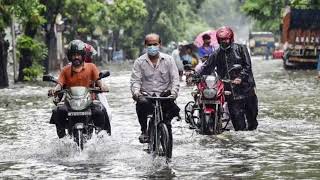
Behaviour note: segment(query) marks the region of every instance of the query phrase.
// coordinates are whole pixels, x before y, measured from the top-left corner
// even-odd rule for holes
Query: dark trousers
[[[244,113],[245,109],[244,99],[240,100],[233,100],[228,102],[228,106],[231,120],[235,131],[244,130],[245,130],[246,126]]]
[[[61,138],[65,136],[65,129],[68,128],[67,121],[68,113],[68,109],[66,105],[59,105],[54,109],[53,110],[52,115],[50,121],[51,124],[56,124],[57,132],[58,137]],[[107,130],[109,134],[110,133],[112,133],[108,131],[112,128],[110,126],[109,118],[105,109],[102,105],[103,104],[93,104],[89,107],[91,108],[93,122],[95,126],[99,127],[102,129]]]
[[[171,121],[174,117],[179,116],[179,114],[180,108],[172,101],[166,101],[161,103],[161,105],[163,112],[163,117],[168,129],[169,135],[169,139],[170,143],[168,149],[172,149],[173,144],[172,129]],[[147,116],[152,114],[154,111],[154,107],[151,101],[147,100],[148,101],[138,101],[136,105],[136,110],[138,118],[141,128],[142,133],[147,133]],[[170,150],[168,155],[168,159],[172,157],[172,150]]]
[[[138,101],[136,105],[136,111],[141,128],[142,133],[143,132],[146,132],[147,128],[147,116],[153,114],[154,110],[154,107],[151,101],[149,100],[145,101]],[[171,120],[175,117],[179,115],[180,108],[172,101],[165,101],[167,102],[162,102],[161,106],[162,106],[164,120],[168,127],[169,131],[171,131]]]
[[[236,131],[241,130],[246,130],[246,129],[250,130],[254,130],[257,128],[258,124],[257,120],[258,110],[258,100],[256,94],[253,94],[241,100],[235,100],[228,102],[228,106],[233,126]],[[246,128],[246,124],[245,119],[247,119],[247,127]]]
[[[245,101],[245,114],[247,121],[248,126],[248,130],[255,130],[257,128],[258,124],[257,118],[258,112],[258,99],[255,93],[254,95],[247,97]]]

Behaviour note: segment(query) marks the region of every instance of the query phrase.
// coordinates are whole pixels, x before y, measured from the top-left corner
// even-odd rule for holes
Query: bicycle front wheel
[[[170,134],[167,125],[163,123],[160,123],[158,126],[158,139],[160,143],[159,142],[159,147],[158,152],[160,156],[165,156],[167,158],[171,158],[172,156],[172,137],[170,137]]]

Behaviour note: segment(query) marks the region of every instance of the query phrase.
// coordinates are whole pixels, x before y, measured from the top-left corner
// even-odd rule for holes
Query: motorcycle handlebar
[[[100,93],[109,92],[109,90],[105,90],[95,89],[89,89],[90,92],[96,93]]]
[[[222,82],[227,83],[231,83],[233,82],[229,79],[221,79]]]

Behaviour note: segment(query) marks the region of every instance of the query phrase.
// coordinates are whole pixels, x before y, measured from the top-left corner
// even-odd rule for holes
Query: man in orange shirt
[[[63,88],[67,88],[77,86],[81,86],[90,87],[94,81],[96,81],[99,77],[99,71],[95,64],[91,63],[84,63],[85,51],[85,43],[80,40],[74,40],[70,42],[68,47],[67,56],[71,63],[64,67],[61,72],[58,79],[59,85],[58,83],[54,90],[49,90],[49,94],[53,95],[57,91]],[[65,137],[65,130],[67,115],[68,111],[66,105],[59,105],[53,112],[50,122],[52,124],[56,124],[57,132],[59,138]],[[105,130],[111,135],[111,129],[109,119],[105,108],[101,105],[93,105],[91,108],[92,113],[92,117],[94,121],[95,126],[99,127]],[[101,82],[97,80],[96,86],[102,88]]]

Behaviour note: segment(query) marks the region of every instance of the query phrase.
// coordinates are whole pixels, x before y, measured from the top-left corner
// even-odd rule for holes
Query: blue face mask
[[[147,49],[147,54],[151,56],[156,56],[159,52],[159,48],[160,50],[159,46],[148,46]]]

